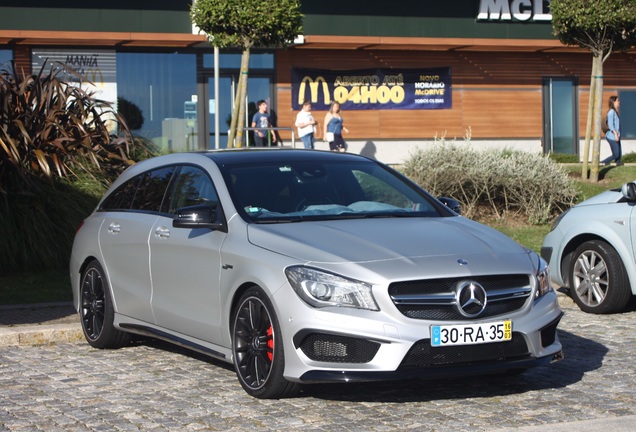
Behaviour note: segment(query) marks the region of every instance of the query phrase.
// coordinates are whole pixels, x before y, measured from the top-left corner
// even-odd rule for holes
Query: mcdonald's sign
[[[94,84],[100,84],[104,83],[104,77],[102,72],[101,69],[95,68],[91,68],[83,71],[77,71],[82,75],[83,75],[85,79]]]
[[[301,106],[305,100],[310,100],[312,104],[319,105],[319,92],[320,84],[322,84],[322,92],[323,94],[322,105],[329,105],[331,101],[330,93],[328,84],[323,76],[319,76],[314,79],[309,76],[304,76],[300,83],[297,100],[298,105]],[[306,94],[306,85],[309,84],[310,94],[309,99]]]
[[[346,71],[299,69],[293,68],[292,73],[292,109],[299,110],[305,100],[311,101],[314,110],[327,110],[331,101],[338,101],[345,110],[396,109],[400,110],[423,109],[448,109],[452,107],[452,85],[451,68],[406,69],[384,69],[350,70]]]

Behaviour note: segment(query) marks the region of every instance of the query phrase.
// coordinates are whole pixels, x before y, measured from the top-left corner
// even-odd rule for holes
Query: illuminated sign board
[[[304,100],[311,101],[314,110],[327,110],[332,100],[339,102],[343,109],[352,110],[387,109],[448,109],[452,107],[452,92],[451,69],[447,68],[413,69],[374,69],[342,71],[307,69],[292,69],[292,108],[296,110],[301,109]]]

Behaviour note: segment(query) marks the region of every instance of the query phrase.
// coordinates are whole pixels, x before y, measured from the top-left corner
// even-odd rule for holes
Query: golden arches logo
[[[318,103],[318,96],[319,86],[322,82],[323,96],[325,105],[329,104],[331,100],[329,92],[329,87],[326,81],[323,76],[318,76],[315,80],[308,76],[304,76],[300,84],[298,96],[298,104],[301,105],[304,101],[304,97],[306,90],[306,85],[309,84],[311,99],[309,100],[313,103]]]
[[[83,74],[84,78],[89,81],[89,82],[94,84],[97,85],[104,83],[104,78],[101,69],[92,69],[94,68],[86,70]]]

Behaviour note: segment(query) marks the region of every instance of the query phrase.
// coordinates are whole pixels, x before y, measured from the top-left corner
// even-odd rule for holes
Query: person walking
[[[298,134],[302,141],[306,149],[314,149],[316,127],[317,123],[311,113],[311,102],[306,100],[303,103],[301,111],[297,115],[295,125],[298,129]]]
[[[616,166],[620,166],[624,164],[621,160],[622,156],[622,151],[620,138],[621,134],[620,129],[620,120],[618,112],[620,105],[620,101],[618,96],[610,96],[608,105],[610,106],[607,115],[607,123],[608,129],[605,135],[611,149],[612,155],[601,161],[601,165],[609,165],[612,161],[616,161]]]
[[[340,102],[332,102],[329,110],[325,116],[324,125],[324,138],[329,144],[330,150],[335,151],[344,152],[346,149],[346,144],[342,136],[342,132],[349,133],[349,131],[343,124],[343,119],[341,113]]]
[[[268,139],[269,129],[271,126],[270,116],[267,112],[268,106],[266,100],[258,100],[257,105],[258,110],[253,117],[251,127],[254,128],[259,128],[254,131],[254,142],[256,147],[262,147],[268,144]],[[272,142],[276,142],[276,137],[275,133],[272,133]]]

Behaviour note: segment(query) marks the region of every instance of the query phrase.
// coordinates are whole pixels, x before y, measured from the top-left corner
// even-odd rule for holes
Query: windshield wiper
[[[251,219],[255,223],[264,224],[287,223],[301,222],[307,219],[298,215],[293,217],[283,217],[265,218],[261,218]]]

